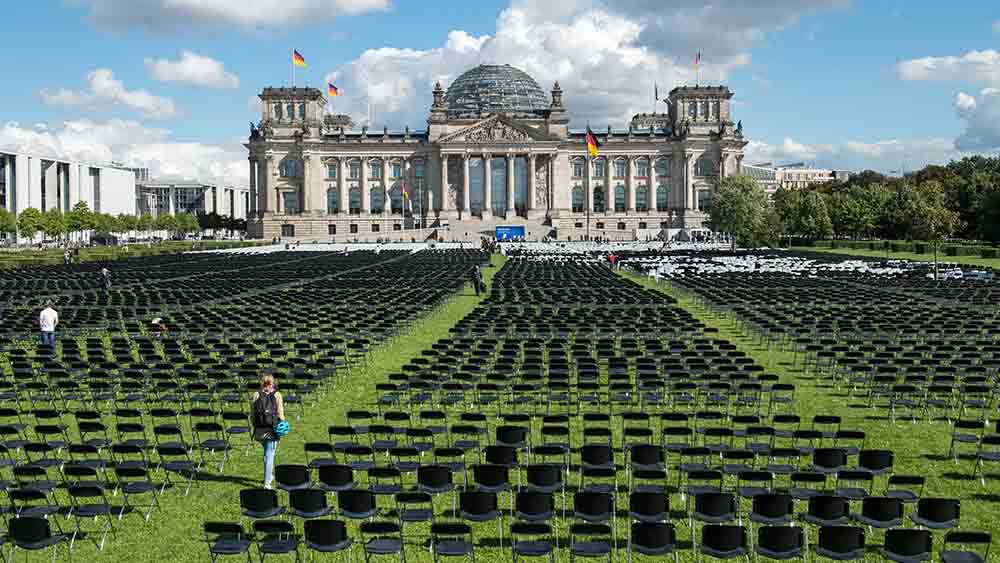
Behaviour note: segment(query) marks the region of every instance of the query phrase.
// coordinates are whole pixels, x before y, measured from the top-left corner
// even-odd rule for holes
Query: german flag
[[[331,97],[335,97],[339,95],[339,89],[335,86],[332,84],[328,83],[328,95]]]
[[[305,68],[307,66],[303,56],[296,50],[293,50],[292,62],[296,66]]]
[[[586,142],[588,151],[591,156],[594,157],[598,156],[598,149],[600,148],[600,144],[588,125],[586,136]]]

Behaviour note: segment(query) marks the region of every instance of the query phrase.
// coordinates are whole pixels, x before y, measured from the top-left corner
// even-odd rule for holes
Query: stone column
[[[361,157],[360,164],[361,212],[362,214],[371,213],[370,196],[370,191],[368,183],[368,162],[366,157]]]
[[[506,188],[507,192],[506,213],[506,217],[509,219],[515,216],[515,181],[514,177],[515,165],[515,155],[509,153],[506,155],[507,175],[507,184]]]
[[[310,154],[303,154],[303,160],[301,184],[299,192],[299,214],[307,214],[310,210],[310,205],[309,198],[310,194],[309,189],[310,180],[312,179],[312,174],[310,170],[313,158]]]
[[[535,209],[536,185],[536,155],[532,153],[528,155],[528,180],[527,185],[526,210],[526,215],[530,217],[532,216]]]
[[[470,166],[469,162],[470,156],[468,153],[462,155],[463,167],[463,183],[462,218],[467,219],[471,213],[470,188],[470,180],[469,176],[470,172]]]
[[[383,205],[383,216],[391,215],[391,201],[389,193],[389,164],[388,157],[381,157],[382,169],[382,178],[381,185]]]
[[[172,185],[168,187],[168,214],[175,215],[175,189]]]
[[[484,219],[492,216],[492,162],[491,164],[492,155],[484,153],[483,157],[484,161],[484,207],[482,215]]]
[[[338,181],[337,179],[338,192],[340,200],[340,214],[348,214],[350,201],[349,196],[349,191],[346,176],[349,170],[347,159],[340,158],[337,163],[338,171]]]
[[[692,167],[695,161],[695,153],[685,152],[684,157],[685,166],[684,175],[685,210],[697,210],[697,203],[694,190]]]
[[[595,194],[594,183],[592,175],[593,163],[593,158],[589,156],[585,156],[585,168],[584,172],[585,184],[585,207],[584,211],[592,213],[595,200]],[[570,195],[570,204],[572,207],[572,192]]]
[[[412,207],[413,185],[411,181],[411,163],[409,159],[403,159],[403,173],[401,190],[405,190],[409,197],[402,197],[403,191],[401,191],[402,215],[405,220],[408,208],[411,208],[411,214],[412,212]]]
[[[248,218],[255,216],[257,205],[257,163],[253,158],[249,158],[249,198],[250,208],[246,210]]]
[[[633,213],[635,212],[635,192],[636,188],[635,183],[635,157],[630,155],[627,160],[628,165],[627,172],[626,208],[628,212]]]
[[[612,213],[615,209],[615,201],[616,185],[614,182],[614,176],[615,162],[609,157],[605,157],[605,212]]]
[[[440,157],[441,167],[441,196],[440,209],[444,212],[450,211],[447,207],[448,198],[449,198],[450,185],[449,172],[448,168],[449,164],[449,155],[442,153]]]

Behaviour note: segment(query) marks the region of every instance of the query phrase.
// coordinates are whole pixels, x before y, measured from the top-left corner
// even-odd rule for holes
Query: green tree
[[[57,208],[52,208],[42,214],[40,228],[47,237],[60,239],[68,230],[66,216]]]
[[[0,233],[7,234],[14,234],[17,230],[17,219],[14,214],[7,210],[0,207]]]
[[[934,247],[935,271],[935,280],[938,273],[938,253],[941,243],[959,228],[960,222],[958,213],[948,208],[947,203],[947,197],[943,188],[937,181],[932,180],[917,185],[912,191],[910,208],[912,213],[911,226],[912,239],[931,241]]]
[[[177,231],[184,234],[189,234],[198,232],[200,228],[198,218],[196,215],[189,213],[185,213],[177,216]]]
[[[980,203],[978,217],[978,234],[984,240],[994,243],[1000,243],[1000,191],[994,191],[985,195]]]
[[[833,231],[832,222],[829,215],[826,202],[826,197],[817,191],[811,191],[804,194],[799,205],[798,214],[797,234],[808,239],[814,240],[831,237]]]
[[[134,215],[125,213],[121,213],[117,216],[117,220],[121,229],[125,233],[131,232],[137,230],[138,226],[138,218]]]
[[[93,215],[86,201],[81,200],[75,204],[70,212],[66,216],[66,222],[68,233],[81,233],[84,231],[92,229],[94,225]]]
[[[157,230],[167,231],[169,237],[178,230],[178,220],[174,215],[166,214],[161,214],[156,219],[154,223],[154,228]]]
[[[723,179],[709,206],[709,224],[713,231],[730,234],[733,238],[734,251],[738,243],[745,246],[758,246],[773,242],[778,218],[765,192],[749,176],[729,176]]]
[[[138,217],[136,225],[139,230],[145,231],[148,236],[149,232],[153,227],[155,220],[151,214],[147,213],[144,213]]]
[[[18,224],[20,235],[32,240],[41,229],[42,223],[42,214],[38,209],[29,207],[23,210],[18,217]]]

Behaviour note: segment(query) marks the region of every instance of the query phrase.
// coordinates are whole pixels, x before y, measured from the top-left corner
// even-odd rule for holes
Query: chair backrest
[[[498,500],[496,494],[492,492],[482,491],[464,491],[460,494],[459,501],[461,511],[473,515],[481,515],[496,512],[498,509]]]
[[[734,496],[730,493],[709,492],[697,494],[694,499],[695,511],[696,512],[710,516],[722,516],[735,513],[736,504]]]
[[[932,536],[930,530],[916,529],[906,529],[899,528],[887,530],[885,536],[885,548],[888,552],[905,557],[911,557],[923,554],[929,554],[932,550]]]
[[[244,489],[240,491],[240,504],[242,509],[257,512],[269,510],[278,507],[278,499],[276,491],[267,489]]]
[[[318,546],[332,546],[341,544],[349,539],[346,525],[343,521],[333,520],[316,519],[306,521],[304,525],[305,540]]]
[[[897,519],[902,517],[903,504],[900,499],[889,497],[866,497],[862,502],[862,515],[878,521],[887,521]]]
[[[808,503],[808,514],[823,520],[834,520],[849,516],[850,510],[850,504],[847,498],[827,495],[818,495],[809,498]]]
[[[818,546],[831,552],[836,553],[845,554],[859,550],[863,550],[865,546],[865,534],[864,529],[860,527],[844,526],[825,526],[820,528],[819,535]]]
[[[942,523],[960,519],[960,500],[949,498],[920,498],[917,504],[917,515],[924,519],[933,522]]]
[[[746,548],[747,544],[747,538],[746,529],[741,526],[735,525],[707,525],[702,528],[702,538],[701,545],[720,551],[732,551],[741,548]]]
[[[277,465],[274,469],[274,477],[277,483],[289,486],[300,486],[309,483],[310,479],[309,469],[306,465],[290,464]]]
[[[770,518],[776,518],[790,515],[793,510],[793,500],[790,495],[781,493],[765,493],[752,496],[752,502],[753,512],[762,516]]]
[[[763,526],[758,529],[757,545],[774,552],[785,553],[801,550],[804,545],[804,528],[795,526]]]
[[[349,465],[335,464],[318,466],[318,478],[320,482],[327,485],[336,486],[345,485],[353,482],[353,470]]]
[[[573,502],[575,512],[586,517],[601,517],[605,516],[610,519],[614,509],[614,504],[612,495],[607,493],[599,492],[579,492],[574,495]]]
[[[365,513],[374,509],[376,505],[376,501],[375,494],[369,490],[348,490],[337,492],[337,502],[341,510],[354,513]]]
[[[653,516],[666,515],[669,511],[669,498],[665,493],[659,492],[632,492],[629,497],[629,511],[637,514],[647,516]]]
[[[29,544],[41,541],[51,537],[51,528],[48,520],[43,518],[20,517],[14,519],[9,522],[9,535],[15,544]]]
[[[289,505],[294,509],[304,512],[314,512],[323,509],[327,507],[327,499],[324,491],[317,489],[300,489],[289,492]]]
[[[639,547],[649,550],[664,550],[676,544],[676,530],[674,524],[663,522],[637,522],[632,524],[631,529],[631,539],[633,545]]]

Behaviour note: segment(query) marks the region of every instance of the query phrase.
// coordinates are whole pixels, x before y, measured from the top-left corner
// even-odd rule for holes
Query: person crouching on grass
[[[279,422],[285,420],[282,394],[276,390],[276,382],[273,375],[266,374],[261,377],[259,391],[254,393],[252,398],[251,417],[254,428],[253,438],[262,444],[264,451],[264,487],[270,490],[273,477],[276,450],[279,438],[275,431],[275,425]]]

